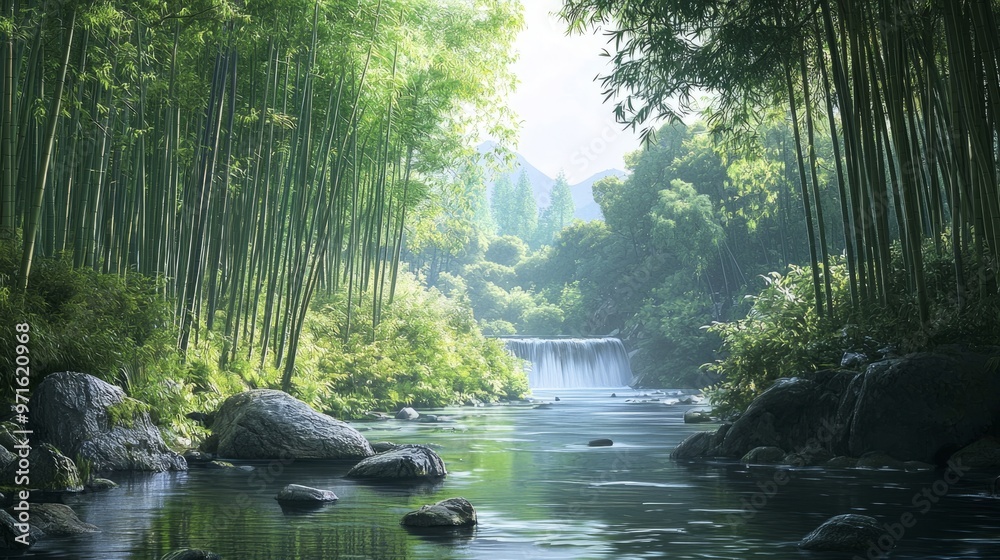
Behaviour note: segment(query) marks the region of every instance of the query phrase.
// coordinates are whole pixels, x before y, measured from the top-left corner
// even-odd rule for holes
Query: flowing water
[[[528,377],[531,388],[575,388],[620,387],[632,384],[632,375],[626,351],[620,339],[609,337],[571,338],[505,337],[504,341],[508,350],[516,356],[529,362]]]
[[[965,558],[1000,558],[1000,500],[987,497],[983,490],[995,473],[972,471],[950,486],[941,473],[809,468],[791,470],[727,463],[675,463],[667,457],[675,445],[694,431],[715,428],[682,424],[683,405],[625,403],[636,392],[626,389],[580,390],[534,391],[537,398],[552,402],[551,406],[513,405],[434,411],[454,417],[452,422],[435,424],[395,421],[357,424],[369,439],[434,445],[451,473],[437,485],[384,485],[354,482],[342,478],[349,465],[326,462],[253,462],[254,473],[196,469],[182,473],[112,476],[121,488],[67,499],[83,519],[104,529],[102,533],[42,541],[25,557],[89,560],[128,559],[154,560],[175,547],[205,547],[230,560],[361,558],[447,559],[594,558],[834,559],[852,557],[844,554],[811,554],[797,550],[797,541],[827,518],[842,513],[863,513],[891,526],[909,511],[917,523],[896,538],[892,559]],[[398,524],[403,513],[455,495],[467,498],[477,507],[480,525],[469,532],[413,533]],[[312,511],[284,511],[272,497],[288,482],[335,490],[341,501]],[[613,438],[613,447],[587,447],[590,438]],[[926,489],[937,503],[917,501]]]

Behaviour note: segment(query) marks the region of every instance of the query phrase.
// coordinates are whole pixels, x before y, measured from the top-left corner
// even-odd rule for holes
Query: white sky
[[[562,170],[571,184],[575,184],[598,172],[610,168],[625,169],[623,154],[639,149],[640,142],[636,133],[625,131],[615,122],[612,103],[604,104],[601,85],[593,79],[599,74],[606,73],[607,58],[599,56],[606,40],[602,35],[566,36],[564,24],[554,14],[561,6],[561,0],[523,0],[526,27],[518,37],[515,46],[519,53],[519,59],[513,67],[520,83],[509,102],[522,121],[517,149],[528,161],[553,178]]]

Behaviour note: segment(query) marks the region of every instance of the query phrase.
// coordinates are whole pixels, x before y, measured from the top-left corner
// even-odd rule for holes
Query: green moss
[[[110,426],[114,427],[119,426],[130,428],[134,427],[136,421],[144,414],[148,413],[150,409],[149,405],[130,397],[127,397],[120,402],[112,405],[106,409]]]

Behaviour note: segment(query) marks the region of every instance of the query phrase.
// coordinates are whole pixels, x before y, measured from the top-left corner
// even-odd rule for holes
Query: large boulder
[[[59,452],[56,448],[49,444],[44,443],[31,449],[26,459],[30,469],[26,469],[29,480],[28,487],[44,491],[59,492],[82,492],[84,488],[77,468],[73,461]],[[7,465],[0,474],[0,480],[5,485],[16,485],[19,472],[25,473],[21,468],[20,459]]]
[[[424,505],[418,510],[407,513],[401,520],[402,525],[414,527],[456,527],[471,526],[477,524],[477,514],[471,503],[463,497],[445,499],[432,505]]]
[[[434,478],[446,476],[447,472],[443,462],[436,452],[426,446],[418,445],[401,445],[389,451],[367,458],[356,465],[345,475],[350,478],[407,479],[420,478]]]
[[[825,551],[859,552],[868,548],[882,536],[884,531],[873,517],[854,514],[846,514],[833,517],[825,522],[801,540],[798,546],[804,550]]]
[[[213,445],[207,451],[223,457],[245,459],[353,459],[371,457],[374,453],[370,444],[359,432],[347,424],[315,410],[305,403],[281,391],[264,389],[257,389],[232,396],[224,402],[215,414],[212,425]]]
[[[674,460],[686,460],[709,456],[716,433],[708,430],[703,432],[697,432],[687,437],[671,451],[670,457]]]
[[[69,536],[87,533],[101,532],[99,528],[91,524],[81,521],[70,506],[58,503],[30,503],[30,520],[31,524],[41,530],[48,536],[56,537]],[[12,512],[12,508],[7,508],[8,513]]]
[[[930,463],[943,464],[951,454],[983,437],[1000,424],[1000,379],[990,362],[997,359],[998,353],[982,353],[954,347],[944,347],[934,352],[913,354],[873,364],[866,370],[856,401],[844,420],[850,420],[849,455],[858,456],[877,449],[901,461],[915,460]]]
[[[977,468],[991,468],[1000,467],[1000,441],[993,437],[985,437],[963,448],[953,455],[952,460],[966,467]]]
[[[724,457],[739,458],[756,447],[778,447],[782,449],[795,451],[807,446],[820,445],[826,447],[832,445],[834,434],[834,420],[842,397],[850,382],[859,373],[845,370],[824,370],[796,377],[780,379],[752,402],[748,408],[733,424],[726,434],[719,453]]]
[[[126,470],[154,471],[185,470],[187,466],[183,458],[167,448],[159,431],[150,419],[146,405],[125,395],[122,389],[87,374],[68,372],[50,374],[39,384],[31,398],[31,425],[36,439],[53,444],[69,457],[80,457],[90,462],[93,471]]]

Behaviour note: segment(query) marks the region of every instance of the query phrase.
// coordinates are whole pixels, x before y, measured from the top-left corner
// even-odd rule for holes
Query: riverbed
[[[180,473],[109,475],[121,488],[66,498],[82,519],[103,529],[101,533],[40,541],[24,558],[94,560],[125,559],[154,560],[178,546],[217,551],[225,560],[312,560],[342,558],[470,558],[491,560],[529,558],[670,558],[674,559],[847,558],[851,555],[804,553],[795,546],[799,539],[834,514],[854,513],[868,514],[891,526],[910,511],[917,523],[892,539],[892,559],[1000,558],[1000,500],[987,496],[985,486],[997,473],[971,471],[940,494],[943,472],[808,468],[792,469],[724,463],[675,463],[668,458],[675,445],[695,431],[714,429],[716,425],[684,425],[682,416],[691,406],[624,402],[639,392],[627,389],[534,390],[534,398],[552,403],[539,408],[532,404],[452,408],[425,412],[449,416],[453,421],[441,423],[390,421],[355,423],[370,440],[433,445],[446,463],[450,475],[437,485],[371,484],[343,479],[350,463],[307,461],[236,462],[255,467],[254,472],[198,469]],[[471,531],[427,533],[412,532],[398,524],[404,512],[456,495],[469,499],[477,509],[480,525]],[[289,482],[333,490],[341,500],[315,510],[284,511],[273,498]],[[612,447],[587,447],[588,440],[612,438]],[[919,499],[927,489],[935,500]]]

